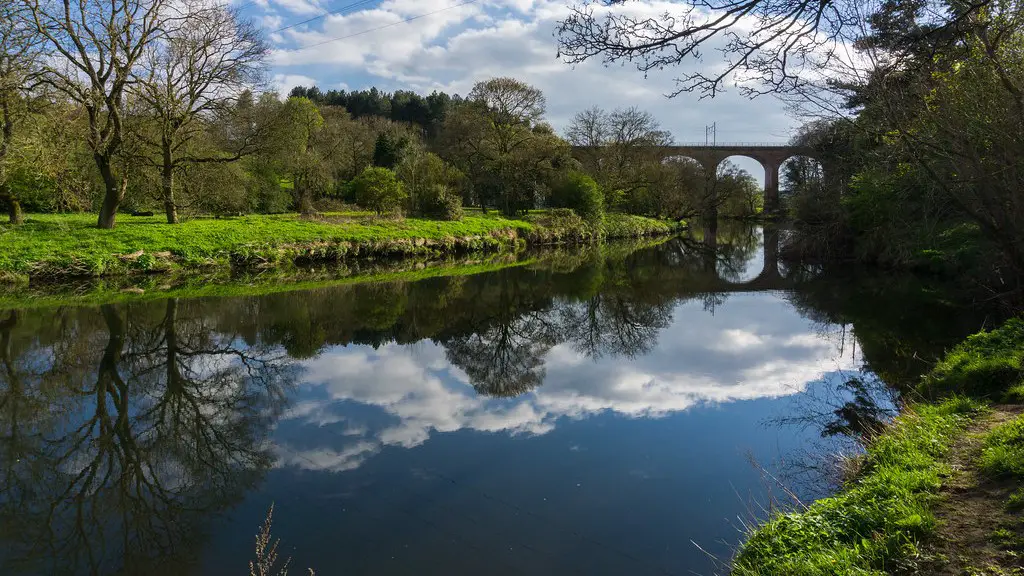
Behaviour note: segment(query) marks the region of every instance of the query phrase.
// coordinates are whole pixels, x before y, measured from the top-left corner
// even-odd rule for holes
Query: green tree
[[[43,0],[22,0],[27,19],[57,56],[42,66],[47,82],[85,110],[89,125],[86,138],[103,183],[104,194],[97,223],[98,228],[113,229],[127,187],[128,176],[123,167],[127,117],[125,106],[135,67],[152,44],[164,33],[172,14],[181,16],[180,11],[172,10],[170,0],[127,0],[109,3],[67,2],[60,3]]]
[[[41,37],[21,16],[20,9],[14,3],[6,2],[0,7],[0,203],[6,204],[10,223],[19,225],[23,220],[21,201],[9,179],[11,161],[16,133],[28,114],[28,104],[31,97],[28,88],[39,71],[39,65],[43,55],[40,49]]]
[[[408,197],[403,185],[398,179],[394,171],[380,167],[369,167],[353,180],[351,185],[357,202],[361,207],[372,210],[378,214],[391,213],[400,213],[401,207]]]
[[[459,220],[462,216],[462,196],[460,188],[465,178],[462,173],[435,154],[421,150],[414,150],[404,156],[396,171],[399,178],[404,184],[409,196],[409,206],[413,214],[449,220]]]
[[[603,194],[594,179],[587,175],[576,171],[571,171],[552,189],[551,202],[552,207],[572,208],[578,215],[591,224],[599,223],[604,215]]]
[[[571,155],[568,146],[556,136],[542,120],[545,109],[545,98],[537,88],[511,78],[497,78],[475,84],[467,101],[450,112],[446,118],[443,147],[446,155],[469,177],[472,193],[483,208],[498,206],[505,215],[514,216],[534,206],[538,197],[543,197],[554,180],[553,174],[569,164]]]
[[[266,139],[261,130],[266,122],[235,123],[236,131],[225,142],[231,149],[222,151],[216,146],[202,146],[209,140],[207,123],[211,118],[236,112],[235,101],[261,80],[262,67],[268,48],[259,31],[252,23],[242,19],[236,9],[217,5],[190,5],[187,17],[175,21],[153,45],[133,71],[132,93],[146,104],[145,116],[152,130],[137,130],[135,134],[155,152],[142,157],[160,170],[161,196],[168,224],[178,223],[178,207],[175,197],[174,175],[194,164],[233,162],[254,151]]]
[[[390,169],[394,169],[402,159],[403,154],[409,143],[407,139],[401,136],[396,136],[385,131],[380,133],[377,138],[374,146],[373,165]]]

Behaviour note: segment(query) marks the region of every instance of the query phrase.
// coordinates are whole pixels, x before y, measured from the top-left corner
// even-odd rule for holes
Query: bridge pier
[[[763,209],[766,214],[776,214],[781,210],[779,184],[779,173],[781,166],[781,162],[770,160],[762,160],[761,163],[765,171],[764,192],[764,202]]]

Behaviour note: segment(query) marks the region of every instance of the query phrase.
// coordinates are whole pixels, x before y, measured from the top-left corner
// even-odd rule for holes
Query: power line
[[[430,12],[407,18],[403,20],[339,37],[332,38],[324,41],[299,48],[298,50],[303,50],[318,47],[332,42],[344,40],[385,29],[410,22],[453,9],[475,3],[479,0],[467,0],[460,3]]]
[[[360,8],[364,6],[376,3],[379,0],[361,0],[334,10],[327,11],[320,15],[309,18],[305,20],[288,25],[272,31],[272,33],[280,32],[318,20],[330,15],[339,15],[350,11],[356,8]]]

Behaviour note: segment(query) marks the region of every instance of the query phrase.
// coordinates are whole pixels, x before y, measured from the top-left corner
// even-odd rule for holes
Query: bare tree
[[[675,10],[654,14],[638,3],[627,0],[580,0],[560,24],[557,31],[561,56],[572,64],[599,57],[606,63],[631,62],[646,73],[700,60],[704,51],[722,54],[723,65],[699,68],[679,75],[673,96],[695,90],[703,96],[715,96],[729,80],[740,80],[740,92],[750,96],[770,92],[783,92],[799,88],[811,74],[835,60],[847,57],[847,48],[858,39],[862,24],[860,2],[852,0],[686,0]],[[926,31],[904,29],[900,43],[907,45],[931,43],[938,39],[951,40],[949,33],[992,4],[992,0],[975,0],[954,4],[936,0],[924,0],[921,4],[933,23]]]
[[[132,72],[150,44],[162,36],[167,25],[181,16],[171,0],[112,0],[100,2],[92,0],[21,0],[29,21],[55,52],[55,58],[44,67],[45,81],[85,109],[89,127],[87,139],[104,184],[104,196],[98,219],[98,228],[112,229],[127,185],[127,174],[118,168],[118,155],[125,142],[124,108],[126,92],[133,78]]]
[[[0,202],[7,204],[10,224],[20,224],[23,219],[20,201],[13,192],[8,181],[8,161],[11,154],[16,128],[27,110],[28,91],[34,83],[41,55],[40,38],[21,16],[19,6],[5,2],[0,7]]]
[[[608,136],[608,113],[600,107],[594,106],[576,114],[566,131],[566,138],[573,146],[582,147],[596,147],[606,144]]]
[[[255,151],[260,123],[252,123],[239,134],[234,134],[228,153],[202,153],[194,144],[206,130],[210,119],[231,115],[239,98],[248,90],[261,84],[268,47],[260,32],[252,23],[241,18],[237,9],[196,0],[189,0],[178,7],[186,16],[148,48],[136,71],[132,91],[147,107],[146,113],[155,123],[154,138],[147,134],[145,129],[139,131],[140,138],[159,152],[157,159],[146,158],[160,169],[161,177],[161,195],[168,223],[178,223],[177,206],[174,196],[174,173],[188,163],[231,162]]]

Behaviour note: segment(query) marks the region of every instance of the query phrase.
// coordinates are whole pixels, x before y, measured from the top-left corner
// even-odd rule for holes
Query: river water
[[[311,566],[320,574],[712,574],[742,540],[743,528],[772,505],[820,496],[828,490],[828,454],[850,449],[865,423],[890,416],[894,394],[878,379],[911,381],[929,358],[984,320],[913,284],[862,277],[823,278],[776,264],[778,232],[742,226],[662,241],[542,254],[502,270],[423,279],[343,285],[254,297],[185,299],[0,311],[0,570],[1,574],[246,574],[259,527],[273,502],[273,534],[296,574]]]

